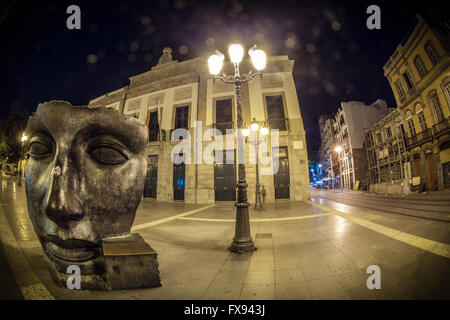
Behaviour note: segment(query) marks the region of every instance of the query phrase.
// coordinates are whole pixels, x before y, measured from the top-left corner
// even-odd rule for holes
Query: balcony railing
[[[233,125],[235,124],[232,122],[224,122],[220,123],[214,123],[212,127],[220,131],[222,135],[225,135],[227,129],[231,130],[234,129]]]
[[[410,149],[416,146],[432,139],[432,133],[430,128],[427,128],[427,129],[419,133],[412,137],[408,137],[406,140],[407,148]]]
[[[280,131],[287,131],[288,129],[288,119],[284,118],[280,119],[268,119],[269,126],[271,130],[277,129]]]
[[[448,132],[450,126],[449,125],[449,120],[450,118],[446,118],[433,126],[433,134],[437,137],[438,137]]]

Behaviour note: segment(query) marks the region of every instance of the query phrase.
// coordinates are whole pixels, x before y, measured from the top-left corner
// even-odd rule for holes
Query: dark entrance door
[[[235,157],[235,150],[223,150],[221,158],[219,153],[215,154],[214,174],[215,194],[215,201],[236,201],[236,180]],[[232,163],[228,163],[232,160]],[[229,159],[227,162],[227,158]]]
[[[158,158],[157,154],[152,156],[148,156],[147,173],[144,190],[144,197],[155,198],[157,197],[157,185],[158,163]]]
[[[174,200],[184,200],[185,191],[185,164],[183,159],[183,162],[179,164],[174,163],[173,172],[173,182],[174,196]],[[184,155],[180,154],[179,156],[184,158],[185,159]]]
[[[290,199],[289,185],[290,187],[289,170],[289,163],[287,151],[287,147],[279,147],[279,159],[278,157],[279,167],[278,172],[274,174],[275,199]]]
[[[433,156],[432,154],[427,154],[426,157],[426,164],[427,184],[427,191],[435,191],[435,168]]]

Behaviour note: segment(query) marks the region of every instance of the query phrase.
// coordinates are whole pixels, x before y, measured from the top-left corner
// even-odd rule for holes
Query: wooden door
[[[435,191],[435,168],[433,156],[432,154],[427,154],[426,157],[426,165],[427,185],[427,191]]]
[[[226,153],[231,153],[233,154],[227,158],[235,160],[235,150],[224,150],[222,155],[223,159],[217,159],[215,154],[214,175],[215,201],[236,201],[236,174],[235,161],[232,163],[226,163]]]
[[[279,159],[278,157],[279,167],[278,171],[274,175],[275,199],[281,199],[290,198],[290,190],[289,192],[290,187],[289,166],[289,162],[287,152],[287,147],[280,147],[279,152]]]

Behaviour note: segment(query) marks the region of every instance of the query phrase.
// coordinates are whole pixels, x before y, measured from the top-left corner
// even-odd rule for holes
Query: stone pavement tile
[[[350,261],[341,261],[337,262],[331,261],[333,262],[328,262],[328,267],[334,275],[338,275],[346,273],[357,270],[361,270],[358,268],[349,260]]]
[[[297,259],[297,265],[301,268],[306,269],[313,268],[317,266],[325,265],[327,264],[327,260],[323,257],[319,256],[310,256],[306,257],[303,257],[299,259]]]
[[[314,299],[327,300],[351,300],[350,296],[349,296],[345,290],[339,290],[341,289],[338,290],[330,291],[323,293],[325,294],[318,295],[313,297]]]
[[[142,299],[156,298],[160,299],[177,300],[185,300],[189,299],[196,300],[201,299],[211,283],[210,281],[198,280],[192,282],[171,286],[166,286],[165,289],[167,291],[156,292],[150,296],[148,293]]]
[[[424,281],[413,283],[410,290],[411,292],[411,297],[414,299],[441,299],[450,300],[450,295],[449,290],[450,284],[448,279],[444,280],[439,283],[428,282]]]
[[[291,281],[293,282],[276,283],[276,299],[281,300],[299,300],[312,299],[312,296],[306,281]]]
[[[266,259],[258,259],[256,260],[252,259],[249,264],[248,270],[260,271],[269,270],[275,270],[275,267],[273,257],[272,258]]]
[[[224,264],[226,260],[226,256],[215,256],[211,254],[211,255],[207,253],[203,259],[197,262],[198,263],[194,266],[198,269],[202,269],[206,268],[217,269],[221,268]]]
[[[243,286],[239,299],[244,300],[274,300],[275,298],[275,285],[273,284],[250,284],[248,283]]]
[[[385,295],[382,294],[384,293],[376,292],[380,290],[369,290],[365,285],[364,287],[360,286],[355,286],[357,287],[345,287],[344,289],[349,298],[353,300],[363,300],[384,299],[388,299],[389,297]]]
[[[377,265],[381,267],[381,262],[380,258],[375,257],[373,254],[361,254],[363,255],[359,255],[356,257],[350,257],[351,261],[359,268],[366,270],[368,266],[373,265]]]
[[[314,299],[322,299],[329,298],[330,294],[335,297],[340,295],[345,296],[345,292],[344,288],[341,283],[337,280],[335,276],[326,277],[318,279],[308,280],[308,285],[311,291],[311,293]]]
[[[181,271],[180,273],[185,277],[188,279],[193,280],[202,280],[211,281],[216,277],[217,273],[217,268],[200,268],[196,267],[195,269],[187,271],[188,272]]]
[[[264,271],[256,270],[251,270],[249,269],[246,276],[245,280],[245,284],[274,284],[275,282],[275,274],[273,270],[262,270]]]
[[[370,290],[373,291],[378,291],[385,295],[389,296],[389,299],[410,299],[412,296],[412,292],[411,290],[414,279],[413,277],[404,275],[394,271],[390,272],[383,272],[381,269],[381,290]]]
[[[222,266],[221,268],[223,269],[240,270],[247,270],[250,262],[249,260],[243,260],[245,261],[240,260],[236,260],[234,261],[230,260],[226,260]]]
[[[240,270],[224,269],[220,269],[216,274],[215,279],[214,277],[213,282],[227,284],[225,283],[236,284],[243,284],[246,278],[247,272],[247,270]]]
[[[229,254],[226,259],[226,262],[233,261],[238,261],[249,262],[252,257],[252,253],[244,253],[240,254],[234,253],[229,253]]]
[[[299,268],[300,269],[284,270],[279,270],[275,271],[275,281],[277,284],[295,282],[301,282],[306,281],[306,279],[303,273],[303,270]]]
[[[344,288],[353,288],[360,287],[366,289],[367,289],[367,279],[370,275],[363,272],[359,269],[352,269],[350,271],[336,275],[336,279],[341,283]]]
[[[298,263],[298,259],[291,257],[291,259],[275,259],[274,264],[275,270],[279,271],[280,270],[290,270],[299,268]]]
[[[329,278],[335,275],[333,273],[330,269],[327,264],[322,264],[324,265],[319,265],[315,267],[313,267],[303,268],[303,272],[306,279],[309,280],[314,280],[326,278]]]
[[[240,284],[234,283],[226,283],[218,282],[214,281],[208,288],[204,293],[201,299],[206,300],[238,300],[241,293],[242,287],[242,281]]]

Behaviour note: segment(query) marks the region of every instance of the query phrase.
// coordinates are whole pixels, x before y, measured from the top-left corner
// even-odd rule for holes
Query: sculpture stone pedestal
[[[72,274],[67,272],[67,268],[71,265],[77,265],[80,269],[80,277],[81,289],[94,290],[116,290],[146,288],[159,287],[161,285],[156,251],[148,245],[142,237],[138,234],[130,234],[122,236],[102,240],[101,255],[94,260],[78,263],[72,263],[64,261],[55,261],[55,257],[49,259],[44,253],[44,258],[49,267],[52,278],[60,287],[67,287],[67,281]]]
[[[144,240],[139,234],[133,234],[123,237],[119,237],[102,240],[102,249],[105,262],[105,267],[108,280],[111,289],[123,289],[144,288],[157,287],[161,285],[156,251],[148,244]]]

